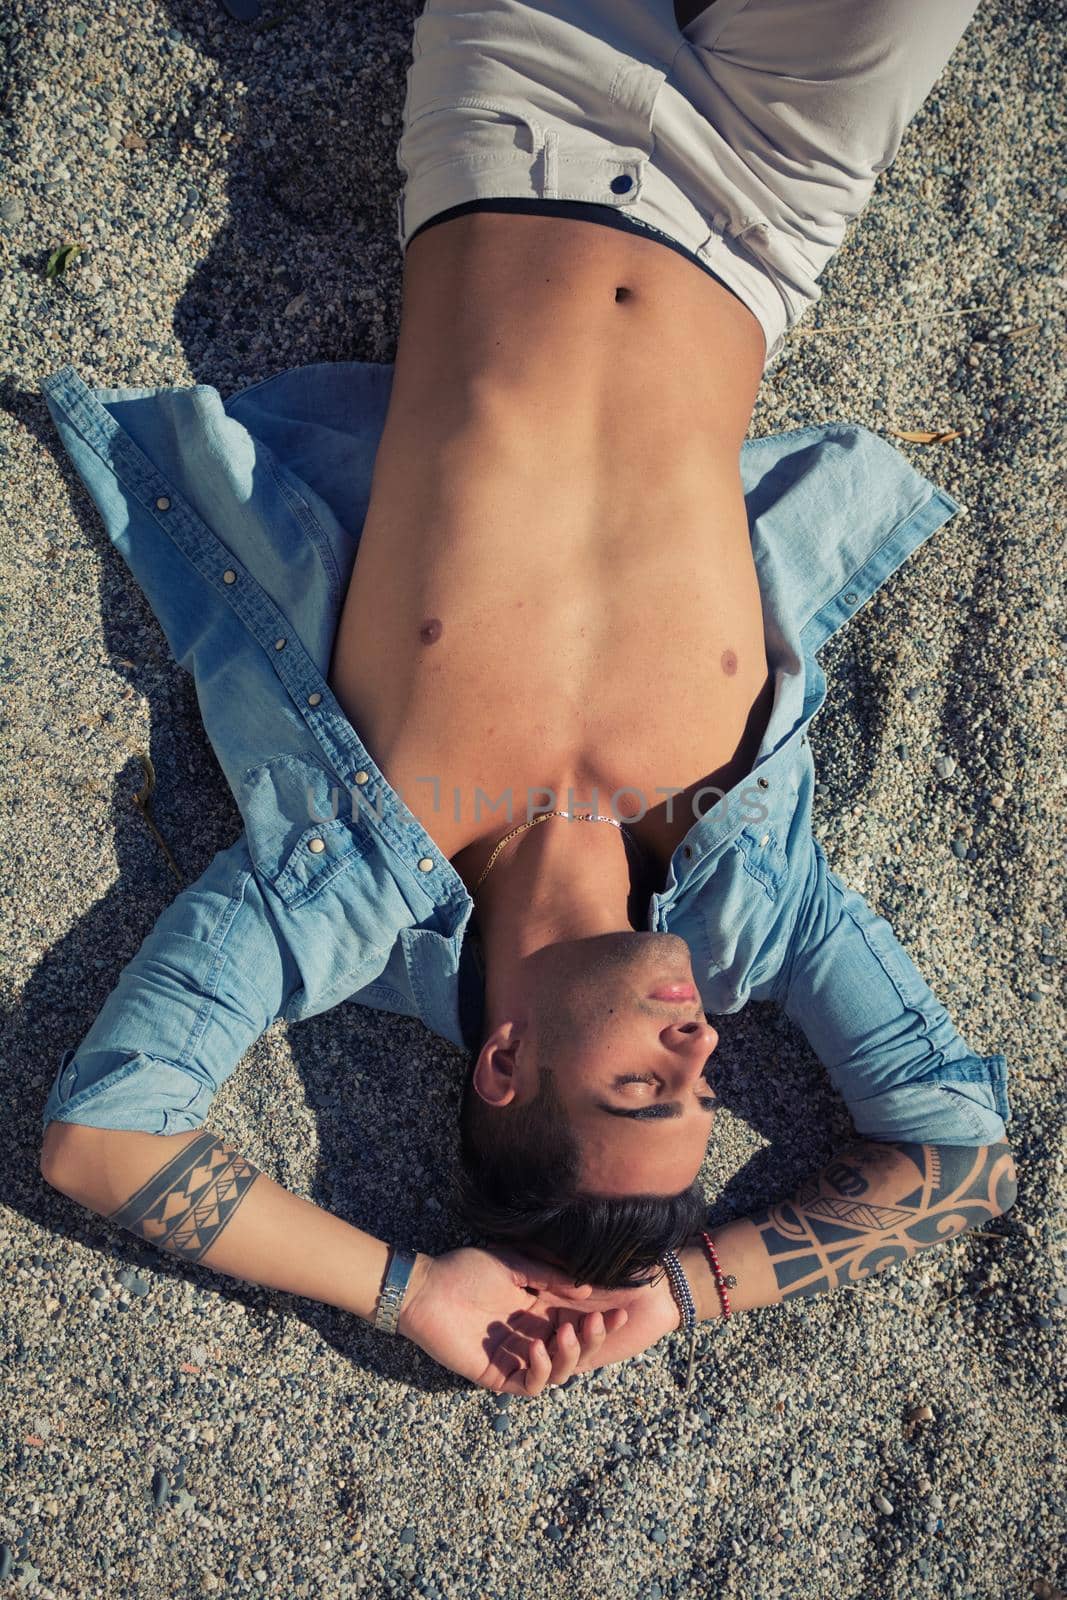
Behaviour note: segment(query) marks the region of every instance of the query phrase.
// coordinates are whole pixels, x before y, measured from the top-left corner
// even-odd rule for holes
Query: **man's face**
[[[539,996],[531,1055],[551,1069],[557,1092],[582,1151],[581,1190],[604,1196],[679,1193],[692,1183],[703,1161],[714,1118],[714,1095],[706,1074],[719,1036],[706,1019],[693,977],[688,946],[675,935],[622,932],[580,942]],[[522,1085],[519,1098],[526,1101],[536,1093],[536,1079]]]

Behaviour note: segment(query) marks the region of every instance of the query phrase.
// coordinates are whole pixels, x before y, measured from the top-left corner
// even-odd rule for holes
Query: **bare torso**
[[[736,298],[682,256],[653,240],[580,220],[477,212],[436,225],[413,242],[406,253],[401,326],[390,405],[374,468],[370,503],[335,642],[328,681],[385,776],[470,886],[510,822],[491,802],[510,789],[515,823],[526,818],[527,794],[553,787],[559,808],[589,806],[594,787],[602,814],[618,790],[616,814],[638,816],[633,828],[663,867],[693,823],[692,794],[705,784],[726,791],[750,769],[765,728],[773,693],[739,471],[739,454],[762,373],[764,342],[757,320]],[[681,790],[668,821],[667,787]]]

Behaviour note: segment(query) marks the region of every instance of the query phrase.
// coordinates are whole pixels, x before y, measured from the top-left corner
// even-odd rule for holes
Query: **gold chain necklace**
[[[632,842],[622,823],[613,817],[603,817],[598,815],[582,816],[556,810],[543,813],[537,817],[519,825],[507,833],[497,844],[471,892],[475,894],[489,872],[503,847],[513,838],[523,831],[546,821],[553,817],[559,817],[578,821],[610,823],[621,831],[625,840]]]

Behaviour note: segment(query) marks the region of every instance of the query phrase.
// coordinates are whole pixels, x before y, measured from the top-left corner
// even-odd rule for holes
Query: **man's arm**
[[[843,1148],[824,1168],[804,1182],[793,1197],[709,1231],[725,1275],[734,1277],[737,1285],[727,1288],[732,1312],[775,1304],[790,1298],[809,1297],[860,1280],[1007,1212],[1016,1199],[1016,1171],[1007,1141],[984,1147],[876,1142],[859,1139]],[[702,1321],[722,1316],[722,1305],[707,1256],[699,1240],[690,1240],[681,1256]]]
[[[118,1131],[52,1122],[45,1137],[41,1168],[50,1185],[165,1251],[227,1275],[333,1305],[372,1323],[391,1247],[278,1185],[207,1128],[170,1136]],[[497,1392],[522,1393],[530,1339],[547,1341],[546,1378],[564,1382],[581,1357],[595,1363],[604,1341],[626,1323],[625,1309],[587,1312],[572,1284],[551,1269],[517,1258],[509,1264],[490,1252],[463,1247],[436,1258],[417,1252],[396,1328],[448,1369]]]
[[[1016,1196],[1015,1169],[1007,1142],[987,1147],[855,1141],[800,1187],[792,1199],[709,1230],[727,1284],[731,1313],[777,1304],[796,1296],[808,1297],[854,1282],[954,1237],[1009,1209]],[[602,1310],[606,1318],[621,1307],[629,1314],[624,1326],[609,1328],[593,1353],[583,1352],[572,1370],[582,1373],[633,1356],[679,1328],[682,1319],[665,1271],[646,1288],[592,1290],[583,1307]],[[694,1235],[678,1253],[701,1321],[722,1319],[722,1300],[702,1242]],[[546,1357],[534,1349],[522,1388],[535,1396],[554,1380]]]
[[[303,984],[300,971],[254,871],[245,833],[217,853],[197,880],[168,904],[125,967],[78,1047],[65,1051],[41,1114],[44,1129],[57,1122],[103,1130],[133,1131],[169,1136],[201,1127],[213,1099],[253,1043],[285,1012]]]
[[[781,962],[753,997],[776,1000],[804,1034],[848,1107],[859,1135],[791,1198],[711,1232],[725,1272],[738,1278],[730,1306],[741,1309],[814,1294],[863,1277],[1002,1213],[1016,1200],[1015,1170],[1005,1132],[1008,1107],[1003,1057],[980,1057],[969,1048],[886,921],[828,868],[822,849],[812,837],[788,943]],[[704,1255],[686,1254],[703,1287],[709,1316],[719,1316],[718,1293]]]
[[[167,1252],[228,1275],[334,1305],[370,1322],[388,1260],[389,1246],[280,1186],[206,1128],[171,1136],[90,1128],[53,1122],[46,1133],[40,1170],[52,1187]],[[418,1257],[411,1287],[418,1282],[430,1258]]]
[[[167,906],[128,964],[78,1048],[66,1054],[43,1111],[46,1126],[40,1166],[50,1185],[164,1250],[230,1275],[334,1304],[365,1318],[371,1317],[388,1256],[388,1246],[280,1187],[202,1125],[212,1100],[252,1043],[286,1010],[301,984],[300,971],[277,926],[242,836],[216,855],[200,877]]]
[[[849,1110],[857,1134],[864,1139],[905,1145],[988,1146],[1004,1141],[1011,1114],[1004,1057],[978,1055],[961,1036],[942,1002],[934,995],[887,921],[829,868],[819,843],[811,836],[790,918],[789,932],[779,962],[751,992],[755,1000],[775,1000],[808,1041]]]

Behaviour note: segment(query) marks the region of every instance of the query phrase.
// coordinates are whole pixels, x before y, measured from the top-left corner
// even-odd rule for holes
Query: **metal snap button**
[[[283,637],[276,639],[274,645],[275,650],[279,651],[285,647],[287,640]]]
[[[770,841],[770,834],[765,834],[760,840],[760,847],[763,848],[767,846]]]
[[[227,584],[233,584],[236,580],[236,572],[232,569],[226,569],[223,574],[223,581]]]
[[[308,841],[308,849],[314,853],[321,853],[325,848],[325,841],[319,837],[314,837]]]
[[[167,496],[160,496],[155,503],[157,509],[164,511],[170,508],[171,502]]]
[[[364,786],[369,780],[369,774],[364,770],[360,770],[354,775],[354,780],[357,785]]]
[[[307,703],[311,706],[316,706],[321,702],[322,698],[321,693],[316,691],[310,694],[307,698]]]
[[[856,602],[859,596],[854,592],[847,592],[844,597],[846,603],[852,604]]]
[[[769,788],[769,780],[762,776],[757,778],[757,785],[764,789]]]
[[[627,193],[633,186],[633,179],[627,175],[619,175],[612,180],[610,186],[613,193],[620,194]]]
[[[432,870],[434,863],[432,859],[433,858],[425,857],[420,859],[418,863],[419,869],[425,872]]]

